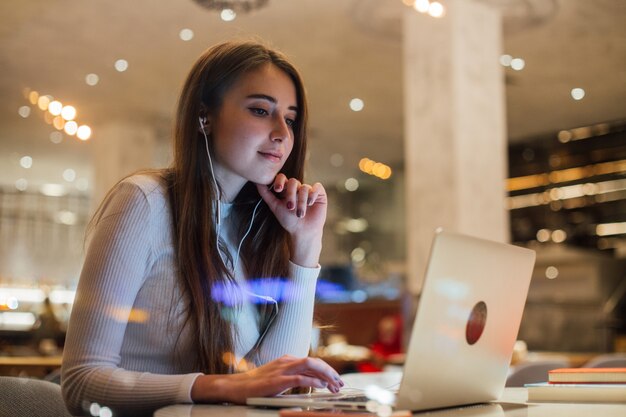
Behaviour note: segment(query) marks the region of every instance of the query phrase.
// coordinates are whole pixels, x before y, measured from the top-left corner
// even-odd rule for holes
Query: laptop
[[[398,390],[387,402],[393,409],[417,411],[489,402],[499,398],[503,391],[512,354],[519,328],[535,261],[535,252],[524,248],[463,235],[437,231],[433,242],[417,311],[407,351],[404,368]],[[371,410],[373,400],[381,401],[380,392],[389,387],[374,387],[365,398],[354,398],[354,391],[347,394],[320,393],[247,398],[247,405],[273,407],[294,407],[354,410]],[[369,390],[358,390],[361,397]]]

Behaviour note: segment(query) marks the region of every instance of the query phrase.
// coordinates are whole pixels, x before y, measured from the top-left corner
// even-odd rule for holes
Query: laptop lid
[[[395,409],[415,411],[485,402],[499,398],[504,387],[509,365],[520,324],[535,260],[535,254],[532,250],[472,237],[444,232],[437,232],[434,239],[416,317],[408,347],[402,380],[394,403]],[[338,401],[336,396],[330,395],[326,398],[299,396],[248,398],[248,405],[318,407],[352,409],[364,409],[367,404]]]
[[[490,401],[499,398],[503,390],[527,295],[535,259],[535,252],[524,248],[457,234],[439,232],[435,236],[410,340],[402,380],[396,402],[397,409],[419,410]]]

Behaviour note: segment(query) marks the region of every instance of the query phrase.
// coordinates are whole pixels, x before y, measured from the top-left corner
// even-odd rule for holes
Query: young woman
[[[172,403],[207,402],[244,403],[248,396],[271,396],[293,387],[327,387],[336,393],[343,384],[335,370],[321,360],[308,357],[315,288],[328,198],[322,185],[302,183],[306,144],[307,105],[302,81],[296,69],[282,55],[256,42],[225,42],[206,51],[193,66],[181,92],[175,123],[175,158],[171,168],[134,175],[121,181],[110,191],[92,221],[89,244],[68,329],[62,369],[62,392],[71,413],[86,413],[94,403],[111,408],[115,414],[142,414]],[[274,288],[270,293],[262,293],[257,288]]]

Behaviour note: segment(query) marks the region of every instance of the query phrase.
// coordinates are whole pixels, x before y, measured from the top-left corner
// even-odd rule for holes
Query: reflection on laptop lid
[[[417,313],[408,347],[402,380],[393,405],[395,409],[414,411],[486,402],[499,398],[503,390],[526,299],[536,255],[532,250],[457,234],[440,232],[435,235]],[[366,409],[366,401],[354,402],[333,395],[323,399],[313,396],[286,396],[249,398],[247,404],[275,407],[291,407],[295,406],[318,408]]]

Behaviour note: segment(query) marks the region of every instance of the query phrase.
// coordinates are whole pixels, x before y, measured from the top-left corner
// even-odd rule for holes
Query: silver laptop
[[[416,317],[414,322],[401,381],[396,394],[388,401],[394,409],[415,411],[487,402],[499,398],[503,390],[526,299],[535,259],[535,252],[528,249],[457,234],[437,232],[433,243]],[[345,394],[317,393],[306,395],[287,395],[248,398],[247,404],[256,406],[324,408],[360,410],[371,410],[373,397],[380,391],[375,389],[365,398],[354,398],[354,393]],[[361,397],[369,392],[361,391]]]

